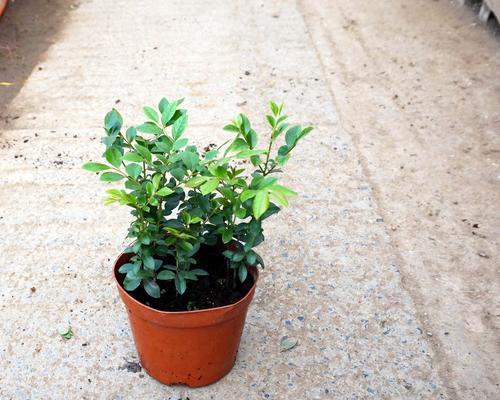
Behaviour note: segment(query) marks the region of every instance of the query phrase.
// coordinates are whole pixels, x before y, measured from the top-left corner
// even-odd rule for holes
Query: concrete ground
[[[473,13],[448,1],[406,0],[276,1],[272,2],[205,0],[190,1],[58,0],[14,2],[0,23],[0,80],[14,86],[0,86],[0,313],[0,399],[365,399],[499,399],[499,358],[500,117],[500,42],[497,34],[476,23]],[[101,206],[105,186],[79,168],[82,162],[100,157],[103,114],[115,105],[130,124],[142,122],[141,106],[156,103],[161,96],[185,97],[191,120],[189,135],[199,144],[224,140],[228,135],[219,128],[242,109],[262,128],[262,115],[268,99],[283,100],[297,121],[313,124],[317,129],[301,144],[283,179],[300,193],[288,209],[268,222],[262,252],[268,264],[251,307],[235,368],[224,380],[202,389],[163,386],[140,371],[125,312],[110,278],[111,263],[123,247],[128,218],[126,209]],[[299,339],[298,347],[281,353],[278,345],[284,334]],[[65,342],[57,331],[71,324],[75,336]]]

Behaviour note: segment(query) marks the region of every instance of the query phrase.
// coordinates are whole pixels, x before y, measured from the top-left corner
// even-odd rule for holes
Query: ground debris
[[[117,369],[121,370],[125,370],[128,372],[137,373],[142,371],[142,367],[141,366],[138,362],[125,360],[125,363]]]
[[[287,336],[283,336],[280,342],[280,351],[282,352],[290,350],[297,346],[298,342],[298,339],[296,338],[291,338]]]

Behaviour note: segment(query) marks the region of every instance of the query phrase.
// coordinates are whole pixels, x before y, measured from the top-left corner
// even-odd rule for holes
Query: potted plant
[[[287,161],[297,142],[311,131],[311,127],[289,126],[281,106],[270,102],[270,114],[266,116],[270,129],[269,139],[263,148],[258,145],[258,136],[247,117],[242,114],[223,128],[233,136],[221,146],[209,145],[201,150],[188,142],[184,135],[188,119],[187,111],[179,108],[183,100],[169,101],[163,97],[157,108],[143,107],[148,121],[124,130],[122,116],[114,109],[104,117],[106,135],[103,139],[105,163],[90,162],[83,165],[83,169],[100,174],[101,181],[124,183],[121,188],[108,189],[105,204],[119,203],[131,208],[132,220],[127,234],[133,241],[115,263],[113,273],[120,295],[126,307],[139,356],[143,367],[151,376],[166,384],[182,383],[193,387],[206,385],[216,381],[229,372],[234,363],[248,307],[252,299],[258,277],[257,266],[264,267],[264,262],[254,248],[264,241],[262,222],[288,204],[288,198],[297,193],[277,183],[276,175]],[[278,140],[284,142],[276,149]]]

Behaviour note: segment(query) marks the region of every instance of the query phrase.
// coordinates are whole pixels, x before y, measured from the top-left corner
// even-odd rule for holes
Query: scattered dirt
[[[208,272],[209,276],[200,276],[198,281],[188,281],[186,291],[182,296],[176,292],[174,281],[158,281],[161,291],[161,296],[158,300],[149,296],[141,286],[129,294],[138,301],[151,307],[163,311],[188,311],[199,310],[223,306],[236,303],[245,296],[254,284],[254,280],[250,273],[242,284],[234,273],[226,267],[226,259],[222,254],[223,246],[203,246],[195,257],[197,261],[197,268],[202,268]],[[164,264],[175,264],[174,260],[164,259]],[[125,275],[118,274],[121,285]]]
[[[130,361],[126,361],[123,365],[118,368],[121,370],[126,370],[124,371],[135,373],[143,371],[141,365],[137,362]]]

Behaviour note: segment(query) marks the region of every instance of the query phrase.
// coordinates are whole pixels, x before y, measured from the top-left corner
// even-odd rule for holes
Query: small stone
[[[118,368],[121,370],[125,370],[128,372],[136,373],[142,371],[142,367],[141,366],[138,362],[126,361],[123,365]]]
[[[248,71],[248,70],[244,72],[246,76],[249,76],[251,74],[250,71]]]
[[[478,255],[483,258],[489,259],[490,257],[489,255],[482,251],[478,252]]]

